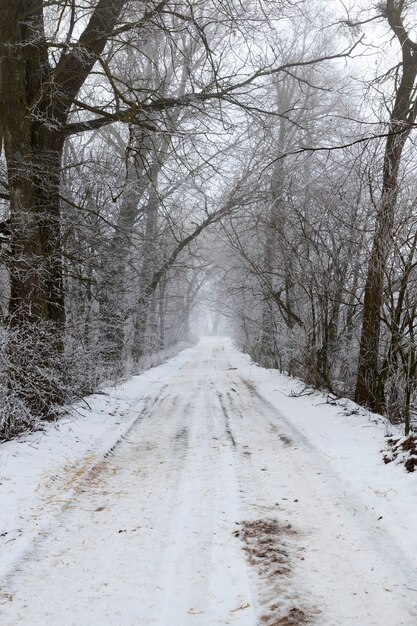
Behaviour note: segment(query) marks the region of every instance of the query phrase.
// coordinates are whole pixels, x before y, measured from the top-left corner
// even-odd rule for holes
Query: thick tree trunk
[[[27,322],[31,323],[41,320],[54,323],[59,331],[63,331],[65,316],[63,285],[60,221],[60,207],[59,184],[62,150],[53,148],[49,153],[48,161],[45,168],[44,151],[31,150],[39,165],[27,165],[23,168],[9,159],[10,203],[10,231],[11,235],[10,274],[11,291],[10,304],[10,324],[14,327]],[[29,154],[26,159],[31,159]]]

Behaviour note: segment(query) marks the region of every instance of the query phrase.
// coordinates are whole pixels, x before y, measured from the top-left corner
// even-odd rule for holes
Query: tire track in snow
[[[231,429],[230,421],[230,417],[224,401],[224,398],[221,392],[217,392],[217,398],[218,396],[220,406],[225,419],[225,430],[228,438],[234,449],[236,446],[236,441]]]
[[[259,481],[267,487],[264,510],[267,514],[275,509],[300,531],[311,563],[309,572],[298,560],[296,578],[296,584],[302,591],[302,595],[307,601],[312,589],[317,589],[317,584],[311,579],[311,573],[315,571],[317,577],[323,577],[328,588],[339,587],[337,591],[332,589],[329,597],[320,599],[318,595],[312,607],[332,604],[332,597],[344,598],[347,591],[338,585],[344,570],[350,581],[365,579],[365,585],[358,585],[355,595],[365,594],[367,601],[365,605],[357,604],[358,610],[366,611],[365,606],[370,607],[366,618],[350,614],[339,621],[322,615],[318,622],[322,626],[367,624],[365,626],[379,626],[392,623],[393,610],[398,611],[397,623],[412,626],[417,622],[416,602],[406,590],[409,573],[414,567],[408,555],[390,537],[385,535],[369,511],[350,489],[344,477],[334,472],[327,460],[303,434],[266,398],[258,390],[254,384],[244,376],[239,377],[246,391],[237,401],[244,409],[248,419],[242,424],[246,427],[252,418],[255,423],[248,430],[252,435],[243,437],[241,421],[235,421],[239,439],[244,443],[255,441],[259,446],[257,455],[253,445],[248,446],[252,453],[247,462],[246,478],[249,487],[254,487],[252,501],[259,505],[263,491]],[[346,544],[352,545],[346,562],[338,564],[337,555],[331,553],[318,560],[314,555],[319,549],[314,546],[318,541],[325,556],[327,550],[341,550],[346,559]],[[278,437],[268,441],[264,435],[267,426],[273,426]],[[407,602],[413,616],[405,617],[407,611],[402,611],[402,601]],[[252,480],[259,470],[264,471],[265,481]],[[384,605],[379,598],[385,595],[386,611],[392,617],[384,619]],[[269,474],[275,477],[276,487],[272,489],[268,484]],[[365,545],[365,559],[359,555]],[[339,614],[341,606],[334,606],[335,613]],[[254,437],[255,428],[263,437]],[[346,608],[352,603],[346,597]],[[290,439],[289,445],[282,437]],[[328,528],[328,533],[323,533],[323,528]],[[304,520],[302,514],[307,505]],[[353,537],[348,529],[354,530]],[[258,458],[258,468],[254,462]],[[281,475],[276,471],[281,467]]]
[[[206,340],[192,355],[187,365],[171,374],[163,394],[160,386],[150,392],[149,410],[140,424],[105,458],[103,470],[83,481],[76,507],[63,516],[63,527],[46,537],[33,561],[25,565],[15,579],[16,595],[1,623],[7,626],[76,626],[80,623],[127,626],[288,626],[314,620],[320,626],[414,626],[417,621],[409,618],[400,586],[389,585],[395,593],[380,595],[389,576],[397,573],[396,563],[403,555],[378,552],[378,542],[370,543],[366,528],[361,528],[370,518],[351,509],[355,500],[345,489],[344,480],[333,472],[322,456],[272,404],[273,397],[264,398],[250,379],[252,372],[244,357],[222,340]],[[318,604],[324,609],[319,618],[315,612]]]
[[[240,540],[249,564],[253,584],[257,591],[259,604],[258,611],[260,626],[303,626],[309,624],[317,624],[316,619],[320,612],[311,598],[298,593],[298,586],[294,576],[294,563],[303,556],[303,548],[300,535],[294,527],[277,513],[276,506],[265,506],[267,516],[259,518],[259,507],[254,507],[252,500],[248,495],[248,484],[256,482],[258,486],[257,493],[261,494],[263,478],[256,480],[258,473],[253,467],[245,472],[245,459],[251,463],[252,452],[249,444],[238,445],[239,458],[238,467],[238,481],[244,513],[248,517],[239,522],[239,529],[233,534]],[[238,431],[245,419],[243,412],[244,399],[240,391],[247,387],[241,379],[233,383],[234,393],[226,392],[229,407],[221,402],[223,412],[227,420],[228,430],[232,429],[230,415],[235,417],[234,431]],[[276,426],[270,430],[275,435],[277,444],[283,449],[289,444],[290,440],[286,435],[281,435]],[[247,420],[258,409],[252,400],[249,405],[245,404],[245,412]]]
[[[158,402],[164,402],[163,392],[169,386],[164,383],[156,397],[148,396],[144,397],[142,401],[143,405],[138,415],[129,421],[126,426],[113,442],[109,443],[97,453],[87,455],[70,466],[63,466],[62,473],[54,473],[42,487],[41,505],[33,513],[33,517],[36,528],[32,528],[21,549],[16,552],[16,558],[11,560],[0,581],[0,594],[4,594],[14,578],[14,574],[20,564],[35,558],[42,545],[73,509],[81,494],[85,491],[84,485],[95,480],[100,473],[104,471],[106,464],[130,435],[150,413],[150,409]],[[137,408],[133,408],[129,413],[136,413]]]
[[[71,488],[71,499],[68,495],[69,502],[60,503],[59,512],[50,518],[50,527],[34,542],[33,549],[26,554],[26,558],[16,570],[14,576],[9,576],[5,582],[11,591],[6,593],[13,598],[15,580],[30,574],[37,562],[50,558],[51,552],[55,553],[55,542],[62,543],[62,531],[67,528],[73,528],[74,533],[77,526],[74,516],[81,511],[93,517],[108,515],[112,518],[111,508],[116,506],[120,497],[119,491],[127,482],[121,477],[128,472],[129,481],[136,481],[134,475],[140,475],[140,461],[143,454],[151,454],[153,458],[153,472],[161,470],[164,475],[163,484],[169,486],[172,493],[175,493],[176,476],[172,471],[172,464],[182,464],[182,457],[174,449],[170,459],[166,458],[162,449],[160,456],[165,460],[159,462],[155,447],[145,434],[159,413],[171,417],[179,396],[163,393],[168,385],[155,391],[155,395],[149,396],[140,413],[113,445],[107,451],[104,455],[91,466],[90,461],[86,459],[87,469],[81,468],[75,469],[77,484]],[[187,414],[186,405],[181,403],[176,414],[176,419],[170,423],[170,428],[179,430]],[[137,530],[137,522],[129,524],[132,528],[125,528],[121,519],[118,534],[129,533]],[[71,550],[65,548],[62,554],[64,559],[71,559]],[[43,626],[44,620],[34,622],[23,622],[31,626]],[[164,503],[165,515],[169,518],[167,510],[168,503]],[[120,476],[120,487],[115,481]],[[148,480],[152,480],[152,474],[148,473]],[[55,620],[51,624],[63,623]],[[6,624],[15,624],[14,620]],[[154,566],[160,568],[159,562]],[[92,579],[97,575],[94,571]],[[129,540],[131,535],[125,535]],[[44,621],[50,625],[50,620]],[[99,502],[104,501],[105,506]],[[66,621],[65,626],[71,622]]]

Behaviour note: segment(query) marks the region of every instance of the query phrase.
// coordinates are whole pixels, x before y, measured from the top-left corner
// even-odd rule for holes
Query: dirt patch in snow
[[[411,434],[406,437],[396,438],[391,437],[387,439],[388,450],[384,451],[383,459],[386,464],[390,463],[394,461],[403,464],[408,472],[414,472],[417,466],[417,434]]]
[[[296,608],[292,608],[287,615],[281,618],[276,621],[271,622],[267,616],[261,618],[261,623],[266,624],[269,626],[298,626],[311,623],[311,621],[308,617],[305,612],[301,610]]]
[[[275,519],[266,518],[254,520],[246,520],[241,523],[241,529],[233,533],[243,541],[243,549],[246,553],[249,563],[256,572],[260,585],[260,604],[262,608],[260,619],[261,626],[303,626],[314,623],[314,616],[319,612],[299,607],[302,602],[298,600],[294,590],[296,586],[291,584],[295,556],[297,549],[298,534],[290,524],[284,524]]]

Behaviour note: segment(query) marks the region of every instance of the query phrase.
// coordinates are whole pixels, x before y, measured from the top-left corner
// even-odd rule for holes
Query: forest
[[[332,395],[351,399],[410,431],[417,406],[417,199],[415,137],[417,106],[417,3],[413,0],[360,1],[248,0],[0,0],[0,306],[0,439],[7,439],[61,414],[63,407],[97,390],[104,381],[116,381],[133,373],[154,356],[193,340],[193,323],[207,310],[211,331],[230,335],[258,364],[284,372]]]

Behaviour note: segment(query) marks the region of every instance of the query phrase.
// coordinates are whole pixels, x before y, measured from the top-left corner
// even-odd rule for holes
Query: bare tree
[[[377,411],[383,410],[383,390],[379,374],[379,365],[381,314],[383,299],[385,273],[388,256],[393,246],[393,234],[395,219],[395,211],[398,192],[398,178],[403,150],[415,122],[417,111],[417,101],[415,92],[417,71],[417,44],[410,37],[404,24],[405,1],[388,0],[378,5],[401,47],[401,60],[398,69],[399,76],[395,83],[395,94],[394,103],[391,111],[383,163],[383,177],[372,249],[369,261],[364,295],[363,320],[358,370],[355,397],[358,402],[364,404]]]

